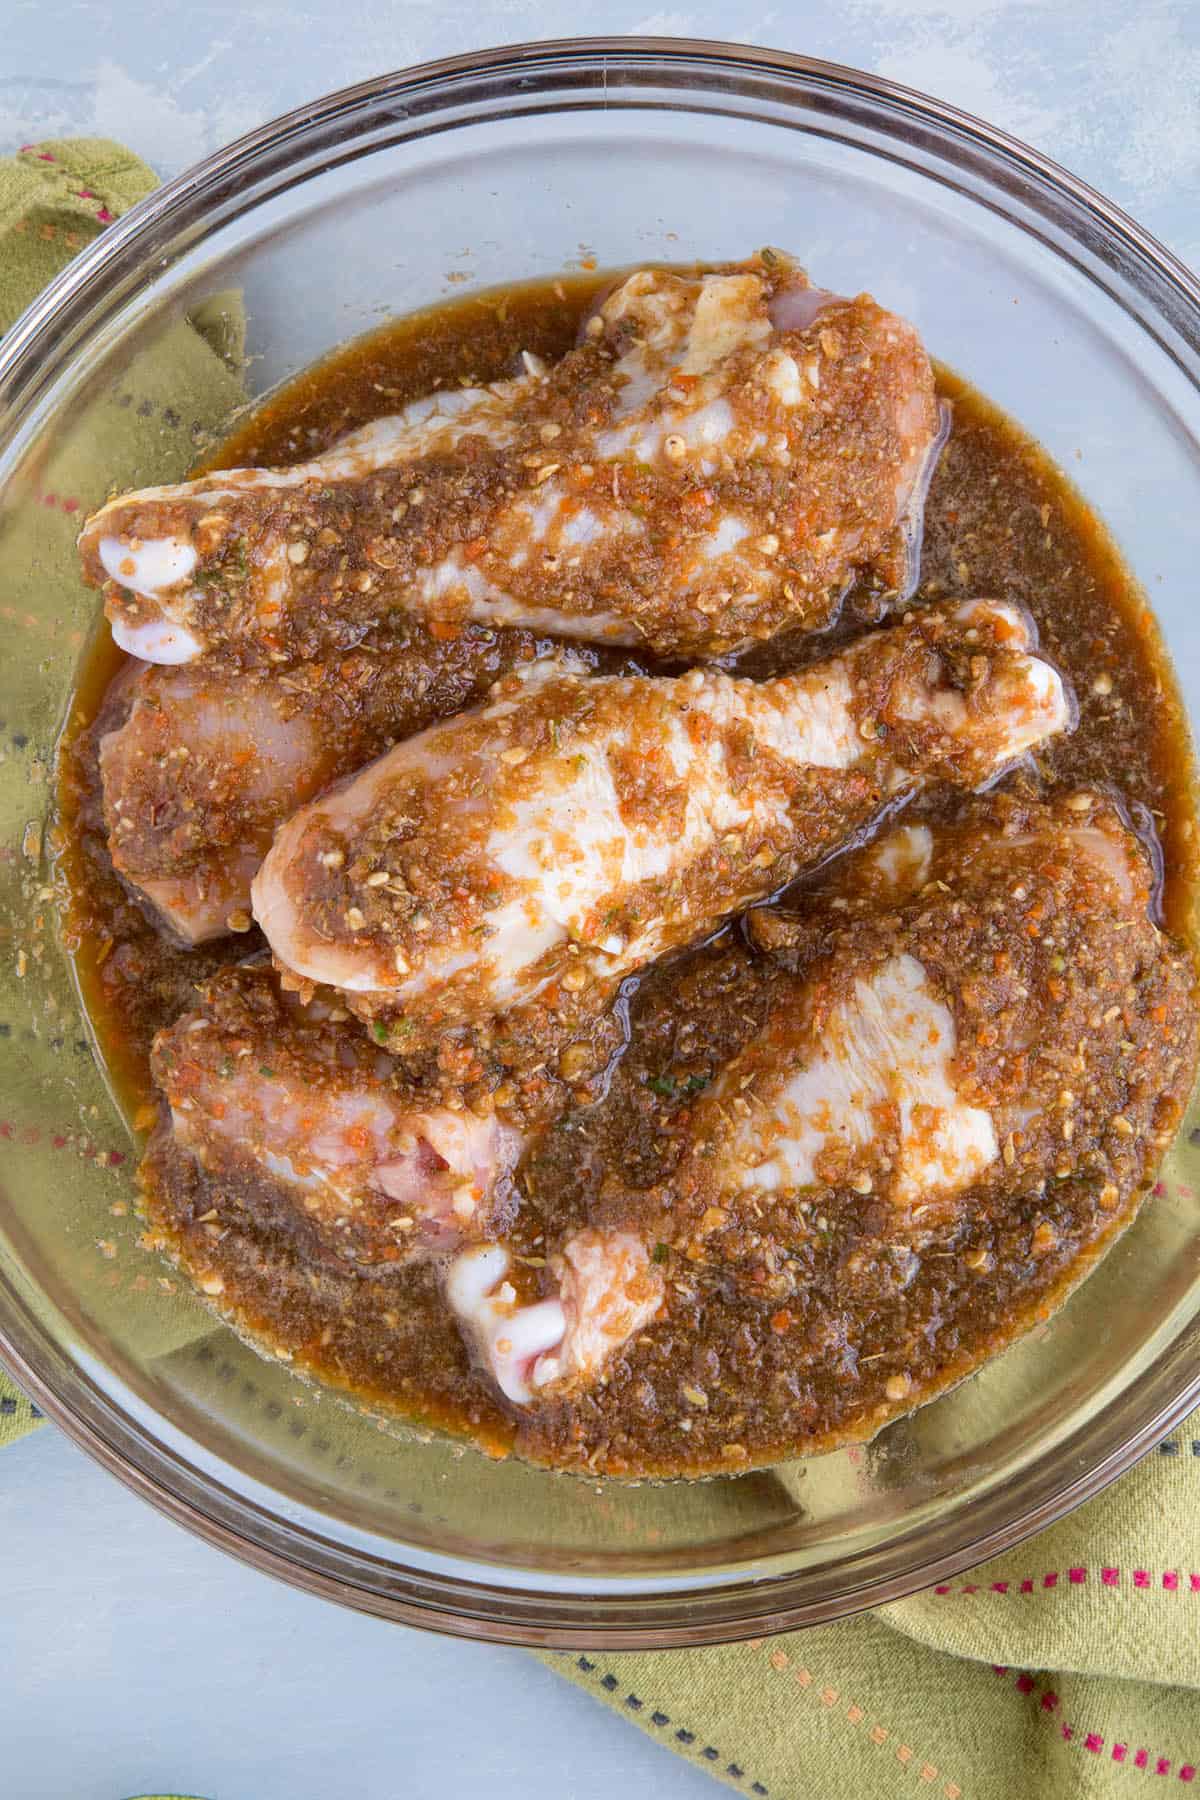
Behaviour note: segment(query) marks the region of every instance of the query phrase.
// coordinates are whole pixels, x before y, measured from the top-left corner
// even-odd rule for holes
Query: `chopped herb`
[[[692,1075],[687,1079],[683,1091],[689,1096],[700,1092],[709,1084],[710,1076]]]
[[[387,1025],[382,1021],[375,1021],[372,1026],[372,1034],[376,1042],[383,1044],[387,1043],[389,1034]]]
[[[276,1071],[272,1068],[265,1065],[260,1065],[258,1072],[263,1077],[267,1079],[275,1079]]]
[[[674,1096],[676,1090],[674,1080],[668,1076],[660,1075],[651,1078],[648,1085],[655,1093],[664,1098],[670,1098]]]
[[[667,1260],[669,1253],[669,1246],[665,1243],[660,1241],[656,1243],[652,1255],[652,1261],[657,1264],[661,1264]]]
[[[218,1071],[219,1076],[224,1079],[232,1078],[234,1071],[234,1063],[231,1057],[226,1056],[222,1060],[219,1066]]]

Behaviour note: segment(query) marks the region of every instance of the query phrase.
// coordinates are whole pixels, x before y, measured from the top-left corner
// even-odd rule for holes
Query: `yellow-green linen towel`
[[[1197,1781],[1200,1746],[1200,1411],[1112,1489],[1021,1548],[921,1596],[836,1625],[721,1649],[664,1653],[550,1655],[545,1660],[653,1737],[743,1793],[778,1800],[872,1800],[911,1795],[957,1800],[1063,1800],[1076,1795],[1164,1795]],[[118,146],[93,139],[29,146],[0,167],[0,331],[6,328],[65,261],[154,184],[148,168]],[[218,305],[211,323],[196,314],[169,380],[229,377],[229,306]],[[0,1445],[13,1441],[40,1422],[36,1409],[0,1375]]]

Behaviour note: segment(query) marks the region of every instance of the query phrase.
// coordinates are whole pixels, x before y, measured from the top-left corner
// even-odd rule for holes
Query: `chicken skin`
[[[483,699],[499,674],[537,655],[540,642],[527,632],[470,630],[444,643],[416,626],[382,645],[269,674],[253,670],[237,674],[207,665],[166,668],[135,664],[118,676],[105,706],[98,752],[105,821],[113,865],[177,938],[196,945],[250,927],[250,884],[278,828],[298,806],[410,734]]]
[[[789,628],[824,627],[855,580],[891,594],[914,586],[921,504],[945,428],[929,361],[913,328],[866,297],[843,298],[812,287],[788,259],[771,254],[700,275],[642,270],[623,281],[588,322],[579,346],[549,370],[528,358],[526,371],[509,382],[436,394],[357,432],[314,461],[283,469],[229,471],[113,499],[87,523],[79,541],[84,577],[103,590],[116,642],[143,660],[175,664],[214,655],[241,666],[311,659],[356,646],[398,610],[450,629],[473,620],[693,659],[734,652]]]
[[[1193,976],[1185,954],[1154,923],[1151,861],[1112,806],[1081,793],[1049,806],[988,803],[978,822],[949,828],[906,828],[855,859],[839,906],[769,919],[766,940],[782,973],[763,1024],[676,1125],[673,1174],[648,1191],[624,1193],[613,1183],[595,1222],[672,1246],[692,1261],[733,1274],[740,1288],[775,1301],[793,1291],[800,1265],[793,1256],[822,1218],[850,1210],[911,1243],[987,1192],[990,1210],[1065,1181],[1093,1181],[1104,1207],[1122,1207],[1147,1150],[1173,1128],[1194,1056]]]
[[[535,1001],[553,1007],[565,996],[577,1012],[602,1008],[620,979],[699,938],[828,855],[890,805],[932,782],[975,789],[1070,720],[1070,703],[1058,673],[1032,653],[1029,624],[1017,610],[999,602],[977,601],[926,608],[793,675],[758,684],[696,669],[677,679],[588,677],[551,661],[499,686],[490,704],[409,739],[350,781],[295,814],[280,831],[253,884],[254,909],[280,967],[295,981],[340,989],[353,1012],[378,1024],[377,1039],[404,1050],[451,1027],[477,1025]]]
[[[155,1039],[151,1072],[167,1103],[175,1144],[205,1170],[224,1218],[290,1238],[308,1259],[376,1274],[500,1233],[512,1217],[511,1176],[524,1145],[521,1134],[499,1120],[414,1093],[385,1054],[374,1048],[343,1012],[317,1002],[304,1008],[281,991],[268,965],[223,970],[205,989],[199,1004]]]

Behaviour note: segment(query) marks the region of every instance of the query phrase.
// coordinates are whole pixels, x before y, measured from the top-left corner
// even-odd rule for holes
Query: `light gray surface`
[[[650,1794],[668,1799],[710,1791],[708,1781],[520,1653],[456,1644],[343,1613],[248,1572],[157,1517],[48,1428],[0,1456],[0,1800],[106,1800],[165,1788],[227,1800],[378,1800],[443,1793],[564,1800]],[[1200,8],[1178,0],[850,0],[773,6],[745,0],[652,11],[635,1],[591,10],[590,30],[733,38],[851,62],[936,94],[1023,136],[1111,194],[1189,261],[1200,259]],[[0,151],[51,134],[103,133],[124,139],[166,176],[262,120],[327,90],[409,62],[508,41],[569,33],[581,15],[561,0],[375,0],[360,8],[329,0],[8,0],[0,12]]]
[[[0,1793],[4,1800],[103,1800],[164,1791],[224,1800],[396,1800],[439,1795],[605,1800],[642,1793],[677,1800],[713,1791],[706,1777],[658,1747],[520,1651],[463,1644],[352,1614],[272,1582],[181,1531],[123,1488],[50,1427],[2,1453],[0,1473]]]

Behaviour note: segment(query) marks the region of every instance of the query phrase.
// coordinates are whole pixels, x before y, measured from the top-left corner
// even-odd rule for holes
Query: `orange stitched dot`
[[[920,1773],[920,1780],[927,1782],[931,1782],[936,1778],[938,1771],[935,1765],[927,1763],[922,1766]]]
[[[877,1745],[882,1745],[886,1740],[888,1736],[888,1731],[880,1726],[876,1725],[872,1730],[870,1734],[872,1741]]]
[[[947,1782],[944,1789],[945,1800],[961,1800],[962,1791],[958,1784],[951,1782]]]
[[[812,1683],[813,1678],[810,1672],[807,1668],[800,1668],[796,1673],[795,1677],[797,1684],[803,1688],[808,1688]]]
[[[823,1703],[828,1707],[834,1705],[839,1697],[836,1689],[829,1687],[825,1687],[821,1692],[820,1696]]]
[[[897,1749],[897,1757],[902,1764],[906,1764],[912,1759],[913,1753],[912,1748],[902,1743]]]
[[[782,1650],[777,1650],[772,1653],[770,1660],[773,1667],[778,1671],[784,1671],[788,1666],[789,1660],[786,1654]]]
[[[859,1706],[852,1704],[847,1710],[847,1718],[850,1723],[855,1724],[860,1723],[864,1715],[863,1711]]]

